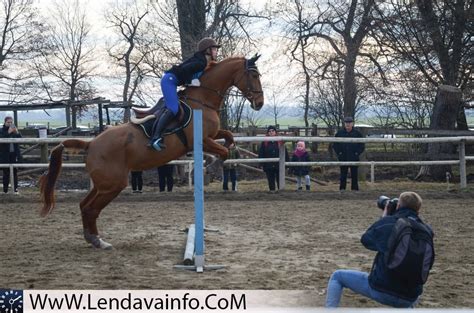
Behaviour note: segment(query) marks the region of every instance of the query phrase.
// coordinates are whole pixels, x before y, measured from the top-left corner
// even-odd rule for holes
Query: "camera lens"
[[[378,208],[381,208],[379,209],[384,210],[385,207],[388,200],[389,202],[390,198],[386,196],[383,195],[378,198],[377,203]]]

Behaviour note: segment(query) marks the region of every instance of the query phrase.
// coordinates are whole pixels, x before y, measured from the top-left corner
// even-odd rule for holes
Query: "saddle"
[[[131,117],[130,122],[136,125],[142,129],[145,135],[149,138],[152,136],[152,129],[157,115],[159,116],[165,107],[164,98],[160,98],[156,105],[151,108],[147,108],[143,109],[135,107],[131,107],[135,115]],[[163,132],[163,136],[170,135],[176,133],[185,146],[187,146],[186,138],[184,134],[183,129],[188,126],[192,118],[192,110],[187,103],[180,99],[179,102],[179,109],[176,116],[167,126]]]

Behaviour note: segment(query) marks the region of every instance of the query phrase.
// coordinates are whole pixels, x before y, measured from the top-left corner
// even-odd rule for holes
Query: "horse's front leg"
[[[227,148],[232,144],[234,143],[234,138],[232,132],[231,132],[227,130],[219,129],[214,139],[225,139],[225,141],[224,146]]]
[[[218,155],[222,160],[226,160],[228,158],[228,154],[229,152],[227,148],[215,142],[213,138],[207,137],[203,139],[203,151],[213,154]]]

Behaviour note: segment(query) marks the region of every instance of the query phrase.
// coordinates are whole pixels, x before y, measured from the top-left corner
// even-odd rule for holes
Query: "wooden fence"
[[[236,143],[255,143],[267,141],[275,141],[292,142],[303,141],[317,143],[349,142],[370,143],[422,143],[426,144],[433,143],[452,143],[458,145],[459,156],[458,160],[395,161],[370,161],[348,162],[331,161],[329,162],[285,162],[285,149],[284,144],[280,146],[279,158],[267,159],[238,159],[226,160],[225,163],[254,163],[279,162],[280,173],[280,189],[285,189],[285,167],[290,166],[370,166],[371,170],[371,181],[374,182],[375,178],[375,166],[411,166],[415,165],[419,166],[424,165],[458,165],[460,174],[460,188],[467,188],[467,180],[466,161],[474,161],[474,156],[466,156],[465,149],[466,142],[474,142],[474,136],[452,137],[424,138],[346,138],[324,137],[300,137],[280,136],[268,137],[234,137]],[[0,138],[0,143],[37,144],[45,146],[49,144],[58,144],[67,138]],[[11,182],[13,180],[13,168],[35,168],[48,167],[47,163],[42,162],[38,164],[0,164],[0,168],[10,167]],[[187,164],[189,167],[188,176],[192,171],[193,160],[177,160],[169,163],[172,164]],[[63,167],[84,167],[85,163],[64,163]],[[93,139],[81,137],[81,140],[89,141]],[[217,142],[223,142],[221,139]],[[188,183],[191,184],[191,178]]]

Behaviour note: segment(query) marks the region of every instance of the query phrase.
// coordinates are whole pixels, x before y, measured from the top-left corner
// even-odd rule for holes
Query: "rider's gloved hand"
[[[196,79],[192,79],[191,84],[188,86],[199,87],[201,85],[199,79],[195,78]]]

